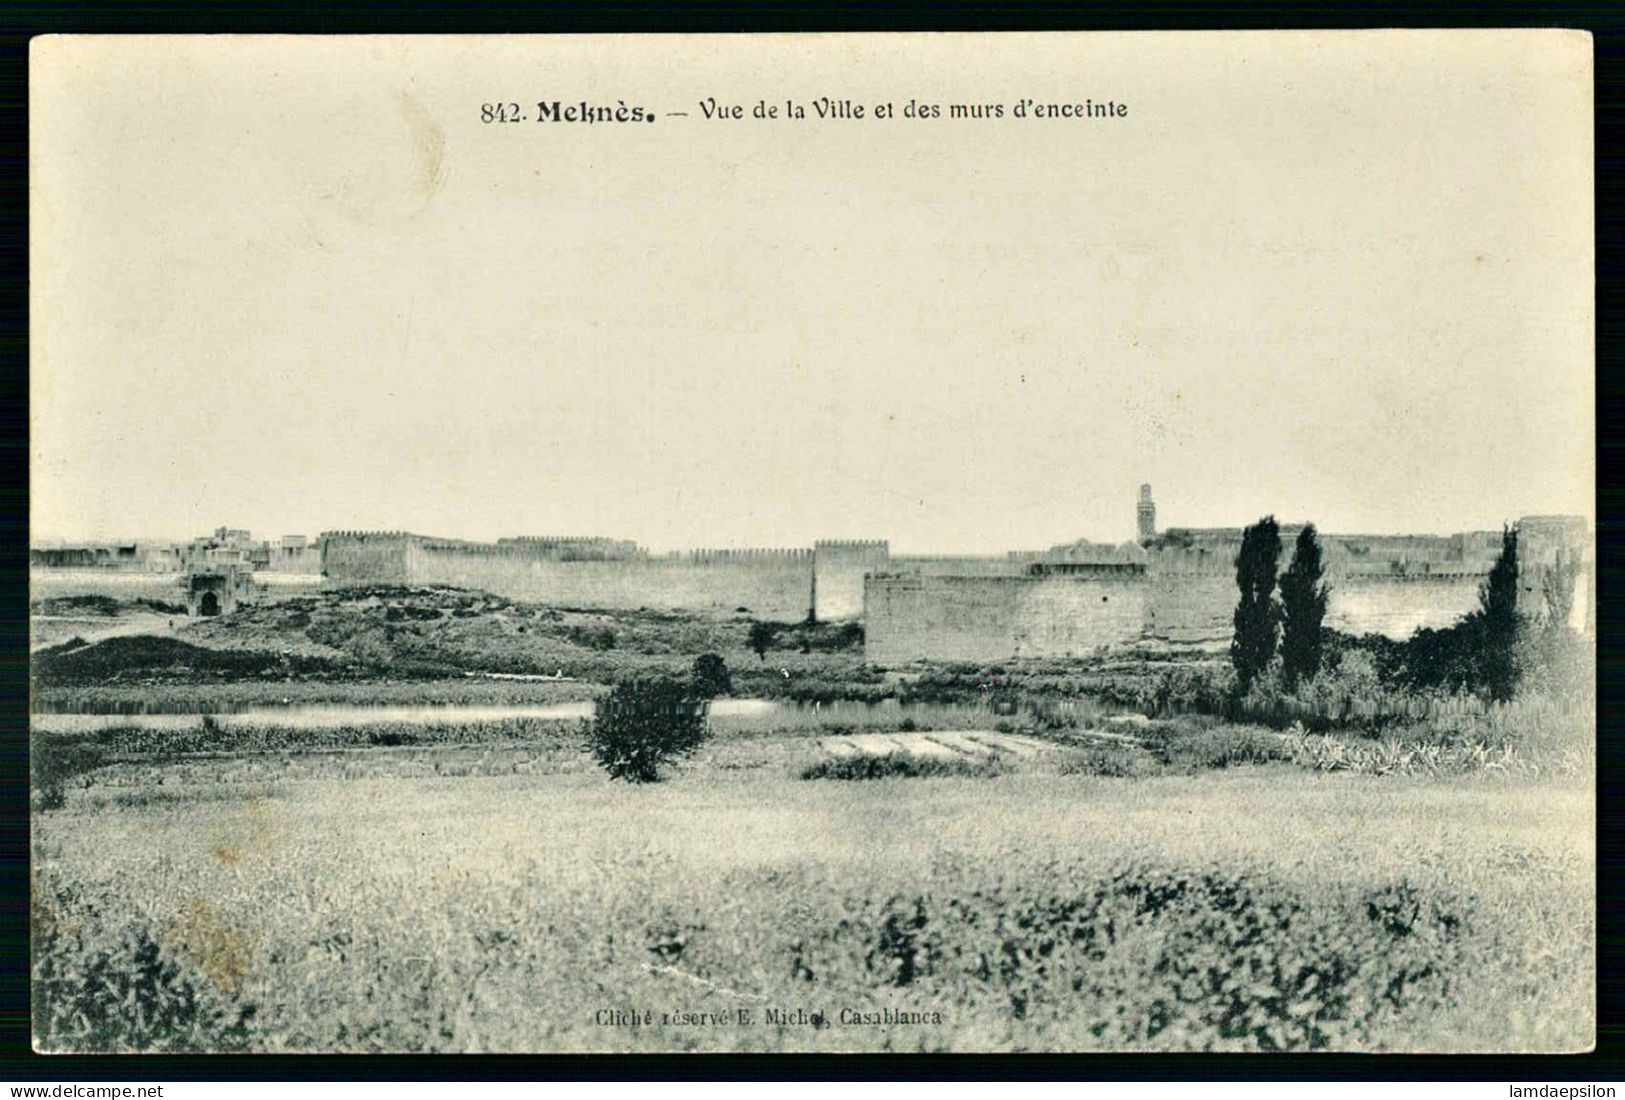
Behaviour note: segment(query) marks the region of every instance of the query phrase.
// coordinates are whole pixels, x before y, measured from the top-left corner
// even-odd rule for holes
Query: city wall
[[[869,662],[885,667],[920,659],[988,661],[1025,657],[1068,657],[1145,640],[1216,646],[1229,643],[1237,595],[1233,576],[1215,571],[1168,574],[1101,571],[1099,576],[1084,572],[1045,577],[870,575],[866,583],[866,652]],[[1406,638],[1419,629],[1448,627],[1477,608],[1481,574],[1407,576],[1356,575],[1329,578],[1328,626],[1349,633]],[[1527,570],[1523,593],[1539,592],[1544,568]],[[1585,614],[1577,599],[1576,621]]]
[[[382,583],[440,584],[488,591],[514,599],[578,607],[707,611],[781,621],[801,620],[813,608],[821,621],[864,618],[869,660],[882,664],[916,659],[977,660],[1074,655],[1145,640],[1218,647],[1228,644],[1236,598],[1234,567],[1240,529],[1175,529],[1143,545],[1080,543],[1000,556],[893,556],[885,541],[818,541],[811,550],[706,550],[652,556],[631,542],[593,537],[508,539],[494,544],[438,539],[401,532],[330,532],[320,541],[324,580],[331,584]],[[1407,637],[1418,629],[1447,627],[1477,607],[1479,588],[1499,547],[1499,531],[1451,536],[1327,536],[1328,626],[1350,633]],[[1520,608],[1528,615],[1543,614],[1545,573],[1577,544],[1568,519],[1535,517],[1520,580]],[[1591,605],[1588,566],[1577,583],[1574,625],[1584,628]],[[1291,561],[1291,541],[1283,535],[1282,569]]]
[[[445,585],[481,589],[513,599],[564,606],[627,609],[685,609],[732,613],[741,609],[758,618],[786,621],[804,620],[811,608],[813,567],[811,550],[711,552],[620,560],[563,561],[511,552],[485,552],[458,545],[412,542],[403,579],[408,583]]]
[[[1439,629],[1450,626],[1477,608],[1483,575],[1471,574],[1403,576],[1388,577],[1354,574],[1331,579],[1326,625],[1342,632],[1359,635],[1375,633],[1402,640],[1422,628]]]
[[[1228,642],[1231,634],[1233,613],[1237,600],[1237,590],[1232,567],[1231,571],[1221,572],[1210,570],[1173,573],[1162,572],[1148,573],[1146,577],[1146,613],[1140,632],[1147,638],[1175,643],[1194,644]]]
[[[824,540],[815,543],[812,559],[815,615],[821,621],[859,618],[864,612],[864,577],[871,572],[886,571],[890,560],[889,543],[879,540]]]
[[[374,532],[343,531],[324,533],[321,539],[321,568],[324,575],[333,580],[351,584],[393,584],[408,583],[408,546],[417,539],[403,532]]]
[[[864,615],[864,578],[872,572],[900,572],[917,575],[1020,576],[1028,570],[1027,558],[975,556],[891,556],[885,540],[822,540],[807,549],[721,549],[652,556],[621,544],[597,539],[614,551],[590,556],[576,548],[587,539],[505,539],[493,544],[434,538],[402,532],[337,531],[324,534],[321,541],[322,573],[335,584],[438,584],[481,589],[516,599],[584,607],[712,610],[730,612],[743,608],[758,618],[798,622],[812,610],[820,621],[856,620]]]
[[[1085,655],[1139,636],[1145,615],[1147,588],[1142,577],[1116,573],[1101,578],[1022,576],[948,576],[889,574],[868,576],[866,587],[866,657],[873,664],[893,665],[923,658],[956,661],[993,661],[1016,657],[1064,657]]]

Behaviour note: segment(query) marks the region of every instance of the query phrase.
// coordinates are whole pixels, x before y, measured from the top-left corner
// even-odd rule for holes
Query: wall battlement
[[[761,565],[789,564],[810,566],[814,551],[803,548],[704,548],[677,553],[673,558],[698,565],[718,564]]]
[[[1027,574],[1034,576],[1093,576],[1100,577],[1123,576],[1143,576],[1149,569],[1146,562],[1090,562],[1038,561],[1027,564]]]
[[[851,551],[868,554],[889,555],[889,540],[851,540],[832,539],[815,541],[814,549],[829,552]]]
[[[517,536],[498,539],[498,545],[530,555],[563,560],[624,560],[648,557],[647,551],[632,540],[615,539],[598,536]]]
[[[497,539],[498,543],[532,544],[547,546],[570,545],[601,545],[605,546],[636,545],[628,540],[621,540],[600,536],[509,536]]]

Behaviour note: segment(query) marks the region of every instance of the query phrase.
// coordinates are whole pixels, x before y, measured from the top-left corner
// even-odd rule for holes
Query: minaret
[[[1156,538],[1156,510],[1152,498],[1152,489],[1150,483],[1140,485],[1137,511],[1138,541],[1143,544]]]

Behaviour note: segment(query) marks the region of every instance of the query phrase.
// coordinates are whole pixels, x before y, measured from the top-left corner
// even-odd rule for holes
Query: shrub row
[[[800,779],[871,780],[901,778],[965,777],[988,778],[1008,773],[1010,766],[999,757],[929,757],[901,751],[882,755],[864,754],[824,758],[805,766],[800,773]]]
[[[73,778],[107,762],[111,754],[151,757],[199,753],[250,753],[359,748],[373,746],[492,744],[524,743],[548,748],[580,743],[581,720],[514,719],[456,724],[415,724],[302,727],[295,726],[222,724],[207,716],[199,725],[180,729],[129,726],[104,729],[92,735],[38,736],[33,749],[36,786]]]
[[[788,967],[803,982],[840,988],[887,985],[966,1006],[1002,1004],[1016,1020],[1062,1020],[1069,1031],[1081,1026],[1104,1046],[1281,1051],[1357,1046],[1391,1014],[1449,1006],[1468,912],[1461,902],[1400,881],[1357,892],[1313,896],[1256,873],[1130,862],[1074,887],[1072,876],[1059,869],[1050,887],[996,885],[964,895],[913,894],[857,899],[841,921],[822,935],[801,937],[791,948]]]

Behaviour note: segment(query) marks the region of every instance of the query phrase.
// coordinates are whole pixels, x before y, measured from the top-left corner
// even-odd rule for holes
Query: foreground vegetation
[[[350,590],[301,596],[185,627],[180,638],[112,637],[36,655],[36,706],[90,712],[222,714],[34,734],[34,1031],[41,1050],[1579,1050],[1594,1036],[1593,703],[1579,675],[1586,653],[1544,638],[1521,699],[1489,706],[1410,670],[1433,668],[1426,637],[1412,645],[1330,636],[1290,686],[1269,662],[1242,689],[1223,655],[1151,650],[1076,660],[920,666],[888,674],[861,666],[861,635],[848,628],[740,617],[544,609],[454,589]],[[582,715],[611,685],[683,680],[661,737],[623,721],[631,685],[599,720],[431,717],[307,724],[228,713],[262,704],[579,704]],[[1042,739],[1037,757],[829,756],[823,740],[849,733],[994,730]],[[715,706],[707,723],[703,699],[726,693],[781,701]],[[70,609],[114,619],[130,610],[114,600]]]
[[[162,785],[171,767],[82,792],[36,823],[36,1036],[49,1049],[463,1050],[762,1049],[1580,1049],[1592,1040],[1591,792],[1582,786],[1518,783],[1460,785],[1252,768],[1134,781],[1045,773],[812,784],[751,741],[745,755],[719,743],[668,782],[643,789],[607,782],[594,767],[464,777],[322,777],[234,783],[235,761],[193,761],[169,800],[122,797]],[[749,1008],[750,1025],[691,1022]],[[633,1028],[623,1014],[648,1009],[656,1021]],[[918,1014],[919,1023],[883,1023],[886,1012]]]

